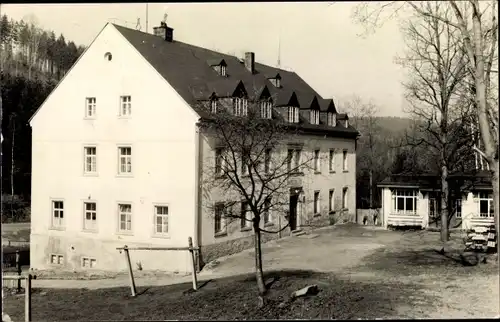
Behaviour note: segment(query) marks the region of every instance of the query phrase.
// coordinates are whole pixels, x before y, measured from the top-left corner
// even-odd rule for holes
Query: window
[[[250,207],[249,203],[245,201],[242,201],[241,204],[241,228],[250,228],[252,223],[251,220],[252,219]]]
[[[310,123],[313,124],[319,124],[319,113],[321,113],[317,110],[311,110],[310,113]]]
[[[215,174],[218,176],[223,176],[226,170],[226,163],[224,153],[225,150],[222,148],[219,148],[215,149]]]
[[[216,203],[215,206],[214,226],[214,230],[215,234],[221,234],[226,233],[226,221],[225,212],[226,212],[224,203]]]
[[[484,218],[489,217],[494,217],[494,209],[493,198],[492,193],[482,192],[480,192],[476,194],[476,198],[480,199],[479,200],[479,216]]]
[[[106,60],[111,61],[112,59],[112,54],[110,52],[106,52],[104,56]]]
[[[266,198],[265,202],[264,200],[263,218],[264,224],[268,224],[271,223],[271,200],[270,198]]]
[[[131,147],[120,147],[118,148],[119,154],[119,174],[130,174],[132,173],[131,164],[131,157],[132,159],[131,151]]]
[[[52,226],[56,228],[63,228],[64,226],[64,205],[63,201],[52,201],[52,215],[53,213],[52,220]]]
[[[398,214],[405,215],[416,215],[417,207],[417,194],[418,196],[417,190],[394,190],[392,196],[394,202],[393,207],[394,205],[394,212]]]
[[[320,172],[320,150],[315,150],[314,153],[314,171],[316,172]]]
[[[218,101],[217,99],[213,99],[210,101],[211,107],[211,113],[216,114],[218,109]]]
[[[234,98],[233,101],[233,114],[236,116],[247,116],[248,112],[248,103],[247,99],[243,98]]]
[[[456,209],[455,210],[455,214],[456,218],[461,218],[462,216],[462,199],[456,199],[455,204]]]
[[[94,97],[87,97],[86,100],[85,117],[88,118],[94,118],[96,113],[96,98]]]
[[[300,170],[300,158],[301,150],[297,149],[289,149],[287,159],[288,171],[299,172]]]
[[[131,96],[121,96],[120,99],[121,104],[120,111],[120,116],[130,116],[131,114]]]
[[[328,112],[327,115],[327,122],[328,126],[336,126],[336,114],[332,112]]]
[[[334,189],[330,189],[332,190],[329,190],[329,211],[333,211],[334,209]]]
[[[155,206],[155,233],[158,234],[168,234],[168,206]]]
[[[132,207],[131,204],[120,204],[118,205],[119,209],[119,231],[122,232],[131,232],[132,230],[132,225],[131,227],[132,219],[132,210],[131,212]]]
[[[82,256],[81,265],[84,268],[95,268],[96,266],[96,260],[95,258],[83,257]]]
[[[348,188],[346,187],[344,187],[342,193],[342,207],[343,209],[347,209],[348,208],[347,204],[348,192]]]
[[[270,173],[271,154],[271,149],[266,149],[265,152],[264,168],[264,172],[266,173]]]
[[[343,152],[343,171],[347,171],[348,164],[347,160],[348,162],[348,152],[349,151],[345,150]]]
[[[260,105],[260,110],[261,118],[267,119],[271,119],[272,117],[272,102],[270,101],[262,101]]]
[[[314,207],[313,212],[314,214],[318,214],[320,211],[320,193],[319,191],[315,191],[314,194]]]
[[[55,254],[51,254],[50,257],[50,262],[51,264],[62,265],[64,262],[64,256],[62,255]]]
[[[330,149],[329,154],[329,171],[331,172],[335,172],[335,165],[334,167],[335,159],[335,150],[331,149]]]
[[[299,109],[300,108],[291,106],[289,107],[288,108],[288,121],[291,123],[298,123],[299,121]]]
[[[220,66],[220,75],[225,77],[226,75],[226,66],[222,64]]]
[[[345,127],[347,128],[349,125],[348,120],[345,120],[344,123]]]
[[[276,78],[271,78],[269,79],[272,84],[276,87],[278,88],[281,87],[280,80],[280,78],[278,77]]]
[[[244,175],[248,175],[249,173],[250,166],[249,162],[251,162],[249,154],[246,152],[242,152],[241,155],[241,174]]]
[[[96,219],[97,214],[96,207],[96,203],[94,202],[84,202],[84,230],[97,230],[97,217]]]
[[[96,147],[84,147],[84,172],[87,174],[93,174],[97,173],[96,160]]]

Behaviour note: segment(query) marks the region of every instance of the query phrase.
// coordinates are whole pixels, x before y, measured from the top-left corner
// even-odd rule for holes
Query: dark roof
[[[392,174],[387,177],[378,184],[379,187],[403,187],[423,189],[441,189],[441,179],[439,175],[435,174]],[[471,189],[492,188],[492,177],[491,172],[483,170],[466,173],[461,172],[453,173],[448,176],[448,182],[451,184],[458,184],[460,188],[466,190]]]
[[[260,95],[266,86],[277,106],[288,104],[294,92],[301,109],[309,108],[315,96],[319,102],[321,111],[325,112],[333,101],[324,99],[298,75],[294,72],[284,70],[255,62],[255,73],[251,74],[237,57],[177,41],[166,41],[160,37],[114,24],[113,25],[138,51],[158,72],[165,80],[169,82],[187,103],[191,105],[202,118],[208,117],[207,112],[200,107],[199,101],[208,100],[214,94],[220,97],[230,97],[241,81],[251,100]],[[338,131],[334,128],[324,125],[319,125],[325,131],[341,132],[355,136],[359,133],[351,126]],[[226,71],[227,77],[220,76],[211,66],[223,62],[227,65]],[[268,80],[279,74],[281,78],[281,87],[277,88]]]

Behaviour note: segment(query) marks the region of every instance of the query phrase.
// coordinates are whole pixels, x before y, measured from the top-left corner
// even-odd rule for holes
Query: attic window
[[[215,98],[210,101],[211,107],[210,105],[211,109],[211,113],[215,114],[217,113],[218,103],[217,99]]]
[[[349,125],[348,126],[348,121],[347,118],[344,122],[344,126],[347,128]]]
[[[298,123],[299,121],[299,109],[298,107],[290,106],[288,108],[288,121],[291,123]]]
[[[310,113],[310,123],[313,124],[319,124],[319,111],[317,110],[311,110]]]
[[[268,100],[264,101],[262,101],[260,105],[261,118],[267,119],[271,119],[272,117],[272,102]]]
[[[336,126],[336,114],[332,112],[328,112],[327,117],[327,122],[328,126],[334,126],[332,127]]]
[[[214,65],[212,66],[219,75],[225,77],[227,76],[226,71],[226,65],[224,63],[220,63],[222,64]]]
[[[112,54],[110,52],[106,52],[104,56],[105,59],[109,61],[113,60],[112,59]]]
[[[270,81],[275,87],[280,88],[281,86],[280,82],[280,78],[278,77],[269,79]]]
[[[243,98],[233,98],[233,114],[236,116],[247,116],[248,112],[248,103],[247,99]]]

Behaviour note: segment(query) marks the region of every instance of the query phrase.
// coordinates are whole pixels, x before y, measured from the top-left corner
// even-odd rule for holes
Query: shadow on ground
[[[177,320],[192,320],[205,319],[214,320],[261,319],[341,319],[405,317],[398,308],[409,307],[416,301],[432,304],[434,299],[424,294],[418,285],[374,282],[358,282],[339,277],[331,273],[321,273],[310,271],[272,271],[265,274],[266,280],[273,276],[275,280],[266,297],[264,307],[258,308],[257,292],[254,275],[244,275],[212,280],[195,292],[189,292],[192,284],[188,283],[159,287],[138,288],[138,296],[131,299],[129,287],[93,290],[43,289],[36,290],[33,295],[33,320]],[[8,296],[4,302],[4,310],[15,320],[23,320],[24,297]],[[312,284],[318,284],[320,291],[318,295],[307,298],[299,298],[281,308],[279,304],[287,300],[292,292]],[[425,313],[411,313],[423,317]]]

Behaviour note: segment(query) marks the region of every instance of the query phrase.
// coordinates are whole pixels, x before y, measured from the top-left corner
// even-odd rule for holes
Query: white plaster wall
[[[123,259],[118,252],[105,247],[114,243],[123,245],[146,244],[187,246],[187,238],[194,235],[195,197],[196,192],[195,181],[195,124],[197,116],[171,87],[135,50],[112,25],[108,24],[98,37],[50,96],[32,121],[33,136],[32,155],[32,238],[31,265],[37,269],[47,266],[49,253],[58,250],[68,256],[74,253],[97,257],[98,267],[105,270],[105,263]],[[167,204],[169,208],[169,238],[153,238],[153,207],[155,203]],[[133,212],[133,236],[117,235],[118,216],[117,202],[131,203]],[[83,232],[83,201],[88,199],[97,202],[98,233]],[[132,177],[118,177],[118,154],[117,147],[121,144],[132,145]],[[51,198],[64,200],[66,226],[64,231],[50,230],[51,214]],[[83,147],[87,144],[97,145],[97,176],[89,177],[83,175]],[[120,95],[130,95],[132,99],[132,116],[127,119],[118,117]],[[95,120],[84,120],[85,97],[97,97],[97,111]],[[176,260],[169,263],[174,270],[188,265],[187,251],[182,261]],[[104,59],[105,52],[111,52],[113,56],[112,62]],[[62,241],[48,242],[48,237],[58,237]]]

